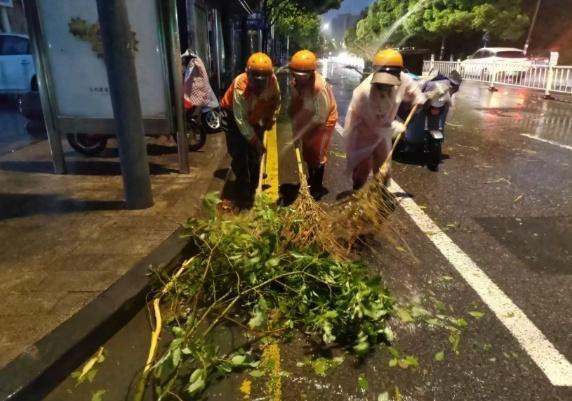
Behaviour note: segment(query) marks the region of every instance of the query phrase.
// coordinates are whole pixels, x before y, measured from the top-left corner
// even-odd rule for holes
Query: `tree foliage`
[[[273,25],[277,34],[283,37],[290,36],[290,48],[292,52],[302,48],[307,48],[314,51],[321,51],[324,45],[324,41],[320,34],[320,29],[321,23],[318,15],[334,8],[339,8],[342,0],[263,0],[261,3],[261,10],[269,26]]]
[[[486,30],[497,40],[504,41],[515,41],[523,38],[530,21],[527,13],[523,11],[522,0],[375,0],[368,8],[364,15],[346,35],[346,43],[351,49],[360,53],[373,53],[379,48],[385,46],[411,45],[421,40],[426,40],[446,38],[456,33],[479,32]]]
[[[290,38],[290,51],[293,52],[302,49],[308,49],[317,52],[321,51],[324,44],[323,39],[320,34],[321,22],[318,16],[314,13],[302,10],[291,4],[289,9],[284,12],[276,19],[275,26],[275,33],[281,36]]]

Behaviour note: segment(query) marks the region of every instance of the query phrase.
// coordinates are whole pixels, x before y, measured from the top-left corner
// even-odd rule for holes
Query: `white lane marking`
[[[501,322],[517,340],[522,347],[554,386],[572,386],[572,365],[548,340],[544,335],[496,284],[478,267],[476,263],[451,240],[411,198],[406,197],[400,199],[400,204],[419,228],[431,241],[441,253],[495,314]],[[389,190],[395,193],[404,193],[403,189],[392,180]]]
[[[542,142],[557,146],[565,149],[572,150],[572,146],[566,145],[550,140],[546,139],[536,136],[524,133],[521,133],[520,135],[528,138],[536,140]]]

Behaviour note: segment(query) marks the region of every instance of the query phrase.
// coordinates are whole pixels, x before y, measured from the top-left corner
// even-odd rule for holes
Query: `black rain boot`
[[[328,193],[328,190],[323,186],[323,182],[325,171],[325,165],[321,165],[317,170],[316,168],[315,185],[316,189],[318,193],[318,198],[320,198],[324,196]]]
[[[309,188],[310,193],[312,194],[314,189],[315,171],[315,169],[310,167],[311,166],[307,166],[307,184]]]
[[[321,199],[326,193],[327,195],[327,190],[323,186],[323,181],[325,170],[325,166],[323,165],[318,168],[314,168],[314,173],[312,178],[311,187],[311,195],[317,200]]]

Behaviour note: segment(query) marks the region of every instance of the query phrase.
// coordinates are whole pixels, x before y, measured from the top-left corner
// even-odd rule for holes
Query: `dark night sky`
[[[361,10],[370,4],[373,0],[344,0],[339,10],[332,10],[327,13],[323,16],[325,20],[329,20],[339,14],[344,13],[359,14]]]

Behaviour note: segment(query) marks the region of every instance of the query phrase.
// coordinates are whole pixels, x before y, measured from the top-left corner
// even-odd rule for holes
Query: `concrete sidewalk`
[[[101,157],[85,158],[68,149],[66,157],[70,173],[66,175],[52,175],[48,144],[44,141],[27,146],[15,152],[0,157],[0,291],[5,299],[0,305],[0,369],[104,291],[143,257],[148,254],[200,208],[200,199],[216,179],[225,179],[226,171],[218,170],[226,154],[223,135],[218,134],[210,136],[202,151],[190,154],[191,175],[177,174],[177,157],[175,145],[163,138],[149,140],[148,148],[155,205],[150,209],[139,211],[126,210],[123,201],[122,182],[117,150],[112,144]]]

